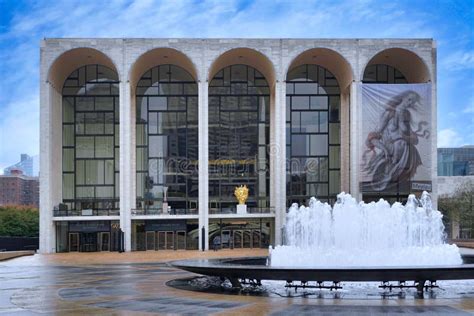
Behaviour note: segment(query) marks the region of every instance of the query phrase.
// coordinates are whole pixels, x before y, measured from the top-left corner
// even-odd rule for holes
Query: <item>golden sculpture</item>
[[[245,185],[241,185],[240,187],[236,187],[234,193],[234,194],[238,201],[240,205],[245,205],[245,203],[248,198],[248,194],[249,190],[247,186]]]

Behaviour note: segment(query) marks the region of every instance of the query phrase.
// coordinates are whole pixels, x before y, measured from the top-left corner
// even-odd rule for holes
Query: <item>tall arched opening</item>
[[[380,51],[370,59],[363,70],[361,100],[364,111],[362,118],[365,123],[361,135],[360,189],[364,201],[376,201],[383,198],[391,202],[405,202],[409,194],[425,190],[432,191],[431,167],[432,137],[431,100],[432,90],[430,85],[431,79],[430,71],[423,60],[416,54],[408,50],[399,48],[391,48]]]
[[[49,207],[54,217],[83,217],[85,221],[56,221],[51,230],[42,220],[40,226],[42,233],[49,228],[55,236],[55,247],[56,252],[75,251],[105,251],[118,250],[118,221],[120,212],[119,171],[119,139],[119,76],[115,65],[110,58],[103,53],[93,48],[76,48],[63,53],[52,64],[46,76],[49,84],[47,110],[41,113],[49,113],[50,124],[45,129],[50,129],[48,146],[41,146],[41,170],[52,170],[50,174],[42,175],[42,186],[47,189],[53,205]],[[55,163],[56,167],[47,169],[45,165]]]
[[[211,66],[209,72],[208,103],[209,127],[209,157],[208,161],[209,189],[209,231],[208,235],[210,247],[259,248],[268,246],[274,236],[274,219],[269,214],[274,203],[273,198],[274,185],[271,181],[274,159],[269,149],[274,133],[274,98],[275,74],[273,65],[269,59],[258,51],[247,48],[236,48],[225,53],[218,57]],[[245,214],[238,214],[240,218],[227,219],[225,214],[237,214],[237,208],[237,202],[234,192],[235,188],[245,184],[249,190]]]
[[[348,154],[349,134],[349,87],[353,78],[351,66],[341,55],[334,51],[323,48],[316,48],[304,52],[296,57],[291,64],[286,79],[286,114],[287,200],[287,205],[294,203],[307,204],[309,198],[315,197],[323,201],[334,202],[337,194],[349,186],[348,167],[349,163]]]
[[[183,53],[171,48],[156,48],[141,55],[130,70],[130,82],[132,94],[132,130],[134,149],[132,164],[134,178],[132,193],[133,197],[132,214],[139,217],[132,217],[131,226],[131,250],[151,250],[194,249],[198,248],[198,204],[199,197],[198,152],[198,93],[197,72],[191,60]],[[163,216],[169,218],[160,218],[155,216]],[[178,219],[171,219],[176,215]]]

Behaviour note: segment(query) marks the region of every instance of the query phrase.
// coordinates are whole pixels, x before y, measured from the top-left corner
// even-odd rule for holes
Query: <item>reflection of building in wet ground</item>
[[[273,289],[274,284],[267,283],[274,294],[270,293],[259,296],[245,295],[226,295],[203,291],[199,292],[178,289],[165,285],[172,280],[195,277],[196,275],[171,268],[164,263],[175,257],[179,259],[187,259],[203,257],[254,256],[266,255],[267,250],[228,250],[204,253],[200,251],[174,252],[176,251],[93,254],[73,254],[37,255],[0,262],[0,311],[7,315],[22,314],[50,314],[58,315],[81,314],[106,315],[128,313],[201,315],[216,314],[281,315],[293,312],[303,315],[313,315],[319,312],[329,315],[364,315],[382,313],[425,313],[431,315],[464,315],[474,311],[472,283],[465,282],[456,286],[440,283],[444,290],[437,290],[438,297],[426,295],[424,300],[414,299],[409,290],[403,300],[395,296],[383,297],[375,284],[368,286],[362,284],[351,286],[345,291],[309,291],[305,296],[302,289],[288,292],[283,287],[285,282]]]
[[[311,196],[333,203],[340,191],[349,192],[358,199],[376,199],[383,197],[392,201],[405,199],[408,193],[420,193],[420,188],[432,188],[436,199],[435,168],[423,161],[426,175],[423,181],[376,192],[361,192],[360,149],[367,145],[361,127],[367,113],[362,100],[362,86],[394,87],[409,90],[422,84],[433,98],[424,108],[431,116],[426,126],[436,126],[436,67],[436,47],[432,39],[44,39],[41,44],[41,197],[40,252],[115,251],[123,247],[125,251],[200,249],[208,249],[215,244],[220,248],[264,248],[281,242],[287,207],[292,203],[307,203]],[[248,186],[247,213],[237,213],[234,188],[241,185]],[[424,157],[432,157],[437,144],[430,139],[425,141]]]

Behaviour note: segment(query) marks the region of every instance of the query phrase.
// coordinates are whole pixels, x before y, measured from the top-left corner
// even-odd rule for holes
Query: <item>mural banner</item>
[[[424,190],[431,191],[431,138],[433,132],[431,126],[431,84],[362,84],[362,100],[360,145],[360,185],[362,193],[372,192],[387,193],[405,193]]]

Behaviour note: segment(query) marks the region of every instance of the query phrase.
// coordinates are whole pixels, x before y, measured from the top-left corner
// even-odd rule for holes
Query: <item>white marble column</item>
[[[55,226],[53,220],[53,207],[61,202],[62,194],[62,111],[62,101],[61,94],[48,82],[42,81],[40,95],[40,200],[40,238],[39,249],[40,253],[53,253],[56,251]]]
[[[271,191],[275,196],[270,200],[274,201],[272,205],[275,209],[275,244],[278,245],[282,243],[282,228],[285,223],[286,215],[286,86],[285,82],[277,81],[275,85],[275,91],[273,111],[272,115],[273,129],[272,127],[273,135],[272,139],[273,143],[270,147],[271,161],[273,165],[271,169],[272,172],[270,182],[273,187]]]
[[[433,43],[432,56],[432,69],[431,92],[431,138],[430,136],[431,144],[431,170],[432,190],[431,195],[433,208],[436,209],[438,208],[438,185],[437,144],[437,84],[436,67],[437,69],[436,60],[437,56],[436,45],[437,44]]]
[[[131,152],[132,150],[132,138],[131,127],[132,119],[130,89],[130,83],[128,82],[121,81],[120,86],[120,169],[120,226],[124,233],[124,250],[127,252],[131,251],[131,218],[132,196],[131,174],[132,170]]]
[[[341,177],[341,185],[340,190],[346,192],[351,192],[350,175],[350,159],[351,155],[350,150],[351,137],[350,120],[351,107],[350,100],[350,87],[347,87],[341,95],[340,114],[340,139],[341,149],[340,153],[341,157]]]
[[[199,172],[198,177],[199,181],[199,201],[198,205],[199,215],[199,249],[202,249],[202,243],[205,242],[205,250],[209,250],[209,170],[208,166],[209,162],[208,139],[209,130],[208,123],[208,81],[199,81],[198,86],[198,90],[199,94],[198,99],[198,120],[199,150],[198,154],[199,158]],[[202,227],[205,227],[205,236],[202,235]]]
[[[361,109],[361,91],[360,87],[361,83],[359,81],[355,81],[351,83],[350,92],[350,164],[350,191],[351,195],[359,201],[362,200],[359,184],[360,163],[359,150],[361,145],[359,142],[360,134],[362,126],[360,111]]]

